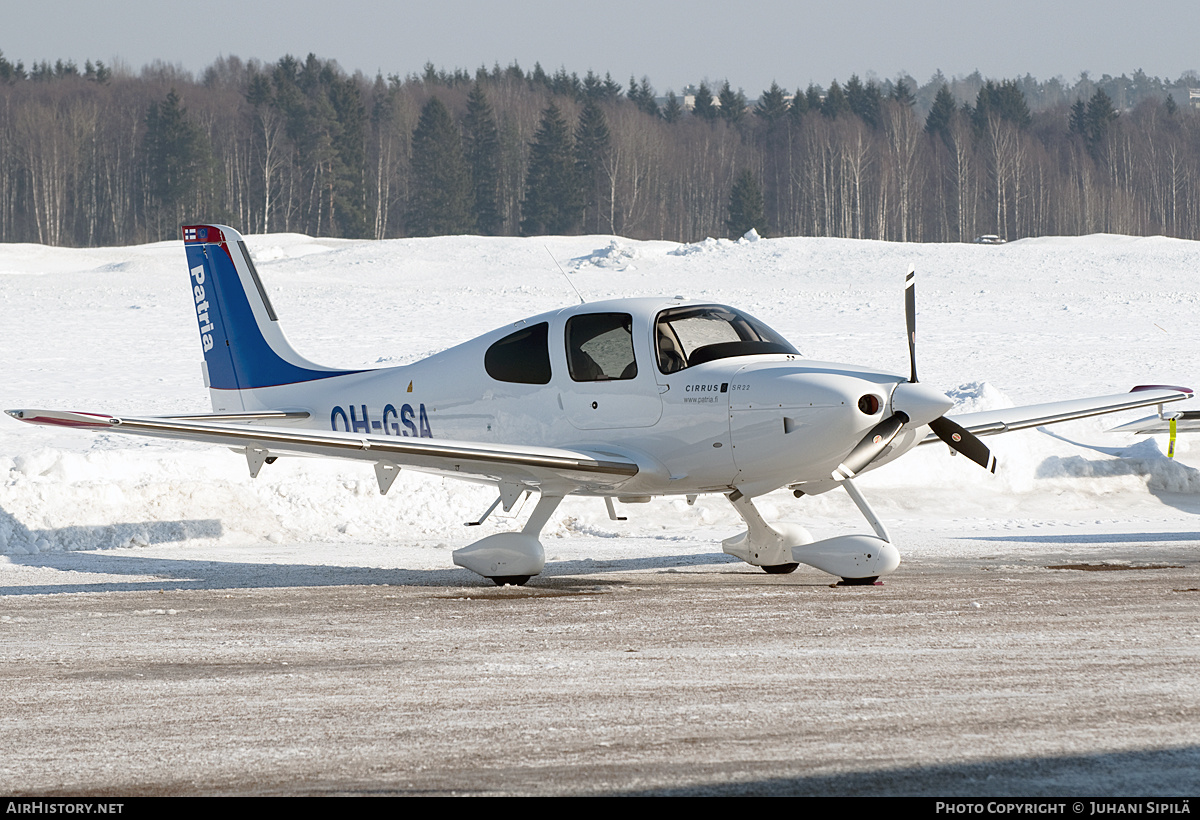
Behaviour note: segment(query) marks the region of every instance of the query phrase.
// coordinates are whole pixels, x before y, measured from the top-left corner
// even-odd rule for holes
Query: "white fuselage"
[[[303,410],[311,415],[302,426],[358,434],[580,447],[634,457],[643,469],[619,491],[627,495],[686,494],[740,490],[751,497],[789,484],[814,481],[815,492],[862,436],[890,412],[891,391],[905,378],[841,364],[811,362],[796,354],[771,353],[720,358],[670,373],[662,372],[654,345],[655,317],[664,309],[691,303],[654,299],[633,299],[574,306],[513,324],[410,365],[335,376],[321,380],[242,391],[212,390],[214,411]],[[630,313],[637,375],[619,380],[578,381],[569,372],[564,334],[569,317],[614,310]],[[483,360],[489,347],[518,329],[547,322],[550,380],[544,384],[512,383],[489,376]],[[903,432],[872,466],[888,462],[921,440],[914,428]],[[872,414],[860,409],[860,398],[875,395]]]

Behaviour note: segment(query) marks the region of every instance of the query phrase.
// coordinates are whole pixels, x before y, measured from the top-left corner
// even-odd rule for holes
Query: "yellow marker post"
[[[1169,422],[1169,436],[1168,457],[1173,458],[1175,449],[1177,430],[1177,420],[1173,417]]]

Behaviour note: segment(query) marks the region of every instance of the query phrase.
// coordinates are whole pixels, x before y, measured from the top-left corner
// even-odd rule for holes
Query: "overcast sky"
[[[1195,0],[1007,0],[997,3],[931,0],[834,2],[764,0],[747,4],[694,0],[689,2],[544,0],[437,3],[376,0],[205,0],[186,4],[172,0],[62,0],[46,4],[5,0],[0,49],[9,60],[35,61],[60,59],[118,61],[135,70],[156,59],[199,72],[222,54],[273,62],[285,54],[335,59],[346,71],[405,75],[419,71],[426,62],[448,69],[517,62],[527,70],[537,61],[550,73],[561,66],[582,76],[589,68],[625,84],[631,74],[648,75],[659,94],[702,80],[731,82],[753,98],[774,80],[788,89],[850,76],[892,78],[906,71],[923,84],[938,68],[949,77],[978,71],[997,80],[1029,74],[1043,80],[1057,75],[1073,83],[1084,70],[1094,75],[1131,73],[1137,69],[1173,80],[1186,70],[1200,69],[1200,33],[1195,22]]]

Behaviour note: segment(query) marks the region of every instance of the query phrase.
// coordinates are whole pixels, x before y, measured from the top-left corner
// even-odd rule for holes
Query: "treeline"
[[[367,238],[466,233],[517,235],[588,232],[687,241],[757,229],[763,235],[815,235],[914,241],[967,241],[983,233],[1006,237],[1103,232],[1200,238],[1200,117],[1184,100],[1192,76],[1171,84],[1143,75],[1077,82],[936,77],[921,87],[910,78],[866,84],[858,78],[790,92],[773,84],[751,105],[740,90],[702,83],[684,96],[657,96],[647,77],[623,85],[608,77],[499,67],[388,78],[346,74],[332,61],[286,57],[271,65],[223,57],[197,78],[161,63],[133,75],[96,64],[40,63],[29,70],[0,56],[0,241],[86,246],[130,244],[177,237],[180,223],[211,221],[231,224],[248,233],[275,231]]]

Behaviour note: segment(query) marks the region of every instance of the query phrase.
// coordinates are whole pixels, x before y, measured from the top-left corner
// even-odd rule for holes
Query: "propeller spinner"
[[[860,472],[881,455],[906,424],[928,425],[935,435],[953,449],[993,473],[996,468],[996,459],[978,437],[944,415],[954,403],[940,391],[918,384],[916,363],[916,325],[915,268],[909,267],[905,284],[905,311],[910,363],[910,378],[908,382],[898,384],[893,391],[891,402],[894,413],[871,429],[853,449],[833,473],[832,477],[837,480],[849,478]]]

